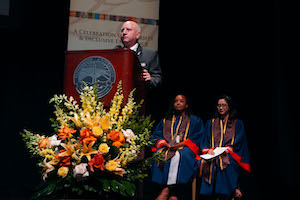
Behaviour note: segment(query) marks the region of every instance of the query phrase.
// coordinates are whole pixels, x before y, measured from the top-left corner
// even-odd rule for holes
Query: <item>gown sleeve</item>
[[[154,145],[152,149],[153,153],[154,152],[159,148],[165,143],[166,143],[166,141],[163,136],[164,120],[164,119],[159,122],[159,123],[156,127],[150,140]]]
[[[190,118],[190,128],[189,133],[187,139],[182,142],[188,147],[197,155],[199,151],[199,147],[202,136],[203,131],[204,127],[201,118],[197,117],[193,115]]]
[[[202,154],[206,154],[212,147],[211,140],[212,124],[212,120],[208,120],[206,123],[203,133],[203,136],[200,142],[200,147],[201,151],[200,153]]]
[[[230,144],[228,149],[230,154],[242,168],[248,172],[250,172],[250,157],[248,148],[246,135],[243,122],[240,120],[236,121],[235,132],[236,135],[234,141],[232,145],[231,146]]]

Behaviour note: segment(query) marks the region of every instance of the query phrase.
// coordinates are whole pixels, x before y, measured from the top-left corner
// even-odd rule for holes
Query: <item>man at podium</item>
[[[137,23],[133,21],[127,21],[122,25],[121,32],[121,40],[124,46],[118,46],[115,48],[126,48],[130,49],[135,52],[140,62],[142,68],[142,76],[145,81],[148,88],[154,88],[158,87],[161,83],[162,79],[162,74],[159,59],[157,52],[152,49],[144,47],[141,46],[138,42],[138,40],[141,34],[141,29]]]

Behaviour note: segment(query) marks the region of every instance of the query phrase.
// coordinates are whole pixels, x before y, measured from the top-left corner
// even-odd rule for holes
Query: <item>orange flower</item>
[[[60,166],[69,166],[71,165],[70,158],[71,160],[71,156],[61,156],[59,155],[67,151],[63,150],[60,150],[58,154],[57,153],[56,158],[60,160]]]
[[[86,138],[91,136],[92,135],[92,131],[90,129],[86,128],[82,128],[80,132],[80,137],[82,138]]]
[[[49,142],[48,138],[46,138],[42,139],[39,143],[38,141],[38,147],[41,149],[45,149],[49,144],[50,146],[50,140]]]
[[[69,138],[72,134],[76,132],[76,130],[72,129],[67,126],[62,127],[64,128],[58,129],[59,133],[58,135],[60,139],[64,139]]]
[[[122,132],[113,131],[109,133],[107,137],[113,141],[113,144],[111,145],[118,147],[122,146],[125,142],[125,139],[123,134],[122,133]]]
[[[91,136],[87,138],[84,138],[82,141],[86,144],[88,144],[94,141],[98,141],[96,140],[98,139],[92,136]]]
[[[104,166],[105,160],[102,155],[102,154],[99,153],[97,154],[89,161],[88,165],[89,165],[92,172],[94,172],[94,167],[100,169],[100,170],[104,170],[105,168],[105,164]]]
[[[97,140],[97,138],[93,137],[92,134],[93,134],[91,130],[88,128],[82,128],[80,132],[80,137],[78,138],[81,143],[84,142],[85,144],[89,144],[89,143]]]

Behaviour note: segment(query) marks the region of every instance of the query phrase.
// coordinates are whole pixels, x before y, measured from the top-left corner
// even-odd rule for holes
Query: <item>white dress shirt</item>
[[[138,43],[134,43],[136,44],[129,48],[131,49],[131,50],[136,52],[138,48],[139,44]]]

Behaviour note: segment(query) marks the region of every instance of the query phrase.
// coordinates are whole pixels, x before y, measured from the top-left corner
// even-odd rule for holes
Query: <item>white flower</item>
[[[81,164],[75,166],[74,171],[74,177],[78,176],[82,177],[86,177],[89,176],[89,171],[88,173],[87,166],[89,164],[85,163],[81,163]]]
[[[50,148],[56,147],[56,146],[60,145],[61,141],[62,140],[57,140],[57,135],[54,135],[48,139],[50,143]]]
[[[130,129],[125,129],[127,130],[122,130],[123,133],[125,137],[127,142],[129,142],[132,138],[136,138],[136,136],[132,130]]]

